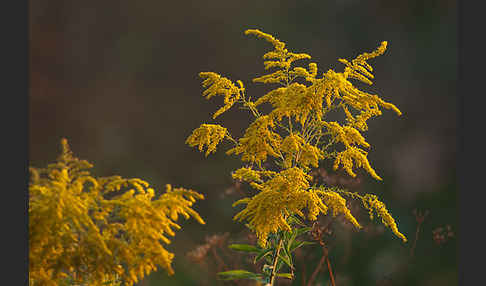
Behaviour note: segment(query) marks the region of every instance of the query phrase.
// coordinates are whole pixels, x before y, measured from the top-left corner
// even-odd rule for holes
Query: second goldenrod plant
[[[235,145],[225,153],[229,155],[239,155],[246,165],[232,172],[232,178],[247,182],[257,191],[256,195],[238,200],[232,206],[243,205],[244,209],[235,215],[234,220],[247,221],[247,226],[256,233],[259,244],[255,247],[236,245],[234,249],[258,253],[256,259],[266,258],[268,262],[260,275],[242,270],[220,273],[229,278],[249,278],[273,285],[276,276],[293,277],[292,251],[305,243],[295,241],[297,236],[310,230],[300,219],[306,218],[313,222],[321,214],[343,215],[345,219],[357,228],[361,227],[346,205],[346,197],[360,200],[373,219],[374,212],[394,234],[405,242],[406,238],[398,229],[396,222],[383,203],[375,195],[351,193],[343,189],[312,185],[310,173],[312,168],[317,168],[323,160],[332,160],[334,169],[342,168],[354,178],[356,168],[362,168],[377,180],[382,180],[368,161],[367,156],[370,146],[362,134],[368,129],[367,120],[382,114],[382,109],[389,109],[401,116],[400,110],[394,105],[385,101],[378,96],[358,89],[350,80],[355,80],[371,85],[373,80],[372,67],[367,61],[383,54],[387,47],[387,41],[382,42],[376,50],[359,55],[354,60],[338,59],[344,66],[342,73],[330,69],[319,75],[317,63],[310,62],[307,67],[296,66],[297,61],[310,60],[311,56],[304,53],[295,53],[288,50],[285,43],[259,30],[251,29],[244,33],[264,39],[272,45],[273,49],[263,55],[265,70],[274,70],[252,80],[258,83],[279,85],[254,101],[248,96],[242,81],[234,82],[214,72],[200,72],[205,90],[202,95],[209,99],[216,96],[224,96],[224,105],[214,113],[213,120],[236,104],[250,111],[253,120],[240,139],[233,138],[225,127],[215,124],[203,124],[187,138],[186,143],[202,151],[206,147],[206,156],[215,151],[218,144],[226,139]],[[342,122],[328,120],[329,114],[341,112],[346,116]],[[292,273],[277,273],[283,265],[287,265]],[[261,107],[266,104],[271,107],[271,112],[263,113]],[[264,163],[273,163],[274,168],[265,167]]]
[[[29,285],[132,285],[160,267],[173,274],[172,261],[175,255],[164,248],[164,244],[170,243],[169,236],[174,236],[176,230],[181,228],[176,222],[181,215],[186,218],[192,217],[204,225],[204,221],[192,207],[195,201],[204,197],[195,191],[166,185],[166,191],[160,193],[150,187],[146,181],[137,178],[126,179],[119,176],[95,177],[88,171],[94,165],[73,156],[66,139],[61,140],[62,151],[57,161],[44,168],[30,168],[31,173],[29,187]]]

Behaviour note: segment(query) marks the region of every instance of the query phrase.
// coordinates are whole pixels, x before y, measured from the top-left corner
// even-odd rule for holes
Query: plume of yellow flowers
[[[249,227],[255,231],[260,245],[264,246],[270,233],[291,230],[287,218],[294,214],[313,220],[321,213],[326,214],[330,208],[333,216],[342,214],[350,223],[359,228],[359,224],[346,206],[346,199],[341,195],[351,195],[347,192],[321,187],[317,188],[310,186],[310,169],[318,167],[321,160],[334,160],[334,169],[341,167],[351,176],[356,176],[355,169],[362,168],[377,180],[381,180],[367,159],[367,151],[370,147],[362,133],[368,130],[367,120],[382,114],[380,108],[390,109],[401,115],[400,109],[390,103],[386,102],[376,95],[359,90],[350,80],[355,80],[371,85],[373,80],[372,67],[367,61],[383,54],[387,46],[386,40],[374,51],[359,55],[351,61],[339,59],[345,66],[343,73],[330,69],[319,76],[317,63],[311,62],[307,67],[295,66],[296,61],[310,60],[311,56],[304,53],[293,53],[286,48],[286,44],[272,36],[256,29],[249,29],[244,33],[267,40],[274,48],[263,55],[265,70],[274,70],[270,73],[254,78],[253,82],[280,85],[253,101],[245,94],[242,82],[238,80],[239,87],[214,72],[201,72],[204,87],[211,86],[202,93],[207,98],[219,94],[225,95],[224,105],[212,118],[220,115],[236,103],[240,103],[254,115],[254,120],[245,131],[243,137],[235,140],[219,127],[220,136],[212,136],[207,124],[203,124],[190,135],[186,142],[191,146],[198,146],[201,152],[203,146],[209,146],[206,153],[215,151],[217,143],[224,137],[235,144],[226,154],[241,155],[241,160],[250,164],[233,172],[233,178],[248,182],[258,193],[254,196],[238,200],[234,205],[247,205],[233,219],[249,221]],[[375,210],[392,232],[405,242],[405,236],[399,232],[395,222],[381,201],[370,195],[361,197],[365,209]],[[330,113],[343,111],[345,118],[344,122],[325,120]],[[267,170],[263,164],[271,159],[278,166],[278,170]],[[271,111],[265,114],[258,109],[264,104],[270,105]]]
[[[219,95],[224,95],[224,106],[217,110],[213,116],[213,120],[214,119],[224,112],[228,110],[241,96],[245,90],[241,81],[237,81],[239,87],[235,86],[232,81],[215,73],[211,72],[203,72],[199,75],[206,80],[203,81],[203,87],[209,87],[202,94],[208,99],[214,96]]]
[[[212,152],[216,152],[216,147],[224,138],[227,134],[227,129],[219,125],[211,124],[202,124],[199,128],[195,130],[191,136],[186,140],[186,144],[190,145],[191,147],[198,146],[199,151],[203,150],[204,146],[208,146],[205,155],[208,156]]]
[[[176,223],[180,215],[186,218],[192,217],[202,224],[206,223],[192,207],[196,200],[205,198],[195,191],[166,185],[166,193],[158,193],[146,182],[140,179],[126,179],[119,176],[101,177],[93,177],[88,170],[94,166],[73,156],[66,139],[61,140],[62,151],[56,162],[48,165],[47,168],[30,168],[29,197],[29,273],[30,285],[60,285],[69,280],[76,284],[91,285],[116,285],[122,281],[127,285],[132,285],[159,267],[164,268],[170,275],[174,273],[171,265],[174,255],[165,249],[163,244],[171,243],[167,236],[175,236],[174,230],[182,228]]]

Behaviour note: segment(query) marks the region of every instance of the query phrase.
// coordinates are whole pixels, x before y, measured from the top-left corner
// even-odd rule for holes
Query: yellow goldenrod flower
[[[235,86],[232,81],[215,73],[211,72],[200,72],[200,77],[205,79],[203,82],[203,87],[208,87],[202,94],[208,99],[217,95],[224,95],[224,106],[214,113],[213,118],[214,119],[221,114],[229,109],[241,96],[244,91],[243,83],[241,81],[237,81],[239,87]]]
[[[345,150],[341,152],[339,152],[335,160],[333,168],[336,170],[339,166],[339,165],[343,165],[343,167],[350,176],[355,177],[356,175],[353,171],[353,166],[359,167],[363,167],[372,177],[378,180],[382,180],[371,167],[367,158],[367,152],[363,150],[356,147],[350,147]]]
[[[232,173],[232,177],[235,179],[242,181],[251,182],[262,182],[261,176],[259,171],[256,171],[250,168],[241,168]]]
[[[65,138],[61,141],[62,151],[56,162],[44,168],[30,168],[31,173],[29,185],[29,273],[30,285],[59,285],[69,277],[84,285],[104,285],[108,282],[117,283],[123,280],[126,285],[132,285],[160,266],[170,274],[174,273],[171,265],[174,255],[165,249],[163,243],[170,243],[168,236],[175,236],[174,229],[181,229],[176,222],[180,214],[186,218],[193,217],[200,223],[205,223],[192,207],[196,199],[204,199],[203,195],[189,189],[167,187],[166,193],[156,195],[155,189],[150,188],[148,183],[140,179],[125,179],[119,176],[103,177],[93,177],[88,170],[93,166],[86,161],[74,158]]]
[[[198,146],[199,151],[202,151],[204,146],[207,146],[207,150],[205,154],[207,157],[211,153],[216,151],[216,147],[224,138],[227,134],[227,129],[221,126],[212,124],[202,124],[200,127],[193,131],[193,132],[186,140],[186,144],[190,145],[191,147]]]
[[[279,152],[281,141],[281,137],[272,130],[276,126],[267,114],[258,118],[252,123],[246,131],[243,137],[239,139],[237,146],[227,151],[227,155],[233,154],[237,155],[242,154],[242,159],[243,161],[260,163],[266,160],[268,155],[275,157],[279,156],[278,152]]]
[[[331,208],[333,212],[333,216],[337,216],[339,214],[343,214],[346,220],[347,220],[357,228],[361,228],[360,224],[359,224],[349,210],[346,205],[346,200],[337,193],[332,191],[328,191],[322,192],[323,191],[319,192],[319,193],[323,199],[324,203],[330,208]]]
[[[400,238],[405,242],[407,241],[406,237],[401,233],[399,231],[396,222],[386,208],[385,204],[379,200],[375,195],[366,194],[362,199],[364,206],[369,210],[370,218],[373,219],[373,210],[375,210],[380,218],[382,219],[382,223],[386,226],[390,228],[395,235]]]
[[[205,80],[202,85],[209,88],[202,94],[208,98],[218,94],[225,95],[224,106],[216,112],[215,117],[235,104],[242,103],[244,109],[248,109],[255,117],[239,140],[230,139],[235,145],[225,153],[229,154],[241,155],[241,160],[251,165],[232,172],[232,178],[248,182],[258,193],[253,196],[236,201],[234,206],[241,205],[245,206],[234,218],[241,221],[245,220],[257,236],[260,245],[265,245],[269,234],[281,231],[289,231],[291,227],[287,220],[290,215],[304,216],[306,209],[308,219],[315,220],[319,214],[327,214],[329,208],[334,216],[342,214],[347,221],[359,228],[359,224],[346,206],[346,200],[335,190],[314,187],[310,187],[310,175],[311,167],[318,167],[321,160],[334,159],[334,169],[341,167],[351,176],[356,176],[355,172],[356,168],[363,168],[375,179],[382,180],[371,166],[367,158],[367,152],[361,148],[371,148],[363,133],[368,130],[367,120],[382,114],[381,109],[390,109],[401,116],[401,111],[393,104],[386,102],[377,95],[368,93],[357,88],[351,80],[356,80],[371,85],[374,78],[373,69],[367,61],[382,55],[386,51],[387,41],[382,42],[373,52],[363,53],[352,60],[338,59],[345,65],[343,73],[330,69],[318,76],[317,63],[311,62],[307,67],[294,65],[300,60],[310,60],[311,56],[304,53],[295,53],[288,50],[286,44],[273,36],[256,29],[245,30],[245,35],[253,35],[270,43],[274,47],[263,55],[265,71],[271,70],[266,74],[253,78],[253,82],[279,85],[253,101],[246,99],[242,83],[239,88],[229,80],[211,72],[201,73]],[[186,143],[202,150],[203,146],[209,146],[206,155],[215,150],[216,144],[227,134],[226,130],[207,127],[196,129]],[[398,230],[394,221],[381,202],[367,198],[365,206],[376,210],[386,225],[401,238],[405,238]],[[345,116],[344,123],[330,118],[331,114],[342,111]],[[270,171],[262,164],[273,160],[278,169]],[[269,108],[267,114],[258,111],[265,105]]]

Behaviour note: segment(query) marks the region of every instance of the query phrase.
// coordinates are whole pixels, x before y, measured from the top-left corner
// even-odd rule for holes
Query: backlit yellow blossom
[[[347,221],[359,228],[359,224],[346,206],[346,201],[337,191],[320,187],[311,187],[309,174],[312,167],[317,168],[322,160],[334,160],[334,169],[342,167],[349,175],[354,177],[356,168],[364,168],[374,179],[381,180],[367,159],[367,152],[361,148],[371,149],[371,144],[366,141],[364,134],[368,129],[367,121],[382,114],[382,109],[390,109],[400,116],[402,112],[394,105],[385,101],[378,96],[359,89],[351,82],[355,80],[371,85],[374,78],[372,68],[368,61],[381,55],[386,51],[387,42],[382,42],[374,51],[362,53],[352,60],[338,59],[345,65],[343,73],[331,69],[319,74],[317,63],[311,62],[304,66],[295,65],[304,60],[310,60],[311,56],[304,53],[295,53],[286,49],[286,44],[273,36],[255,29],[245,30],[245,35],[253,35],[270,43],[274,47],[263,55],[265,70],[269,72],[253,79],[253,82],[278,85],[253,101],[245,98],[245,94],[228,80],[222,80],[220,76],[214,73],[203,73],[209,79],[204,83],[204,87],[215,81],[217,86],[227,86],[222,92],[219,87],[206,90],[203,94],[209,97],[218,93],[226,94],[225,107],[237,102],[242,103],[244,109],[248,109],[255,118],[244,132],[243,137],[233,141],[234,146],[225,153],[230,154],[241,155],[241,160],[251,165],[232,172],[233,178],[247,182],[257,191],[256,195],[236,201],[234,206],[241,205],[245,206],[233,219],[247,222],[251,229],[255,231],[260,245],[265,245],[269,234],[291,230],[287,219],[294,214],[304,217],[307,210],[307,219],[314,220],[331,209],[334,215],[342,214]],[[377,210],[383,221],[398,237],[405,238],[398,231],[393,220],[380,201],[367,199],[367,206]],[[263,164],[271,160],[278,169],[270,174],[264,175],[268,171]],[[341,122],[335,119],[331,120],[329,114],[342,111],[346,119]],[[208,145],[211,140],[193,140],[190,145],[194,146],[203,142]],[[267,106],[268,113],[260,112]]]
[[[346,200],[337,193],[332,191],[327,191],[325,192],[319,192],[324,202],[328,207],[332,209],[333,216],[336,216],[340,214],[343,214],[345,219],[352,223],[355,227],[360,228],[361,228],[360,224],[359,224],[349,210],[346,205]]]
[[[367,158],[367,152],[363,150],[356,147],[350,147],[345,150],[341,152],[339,152],[335,160],[333,168],[336,170],[339,166],[339,165],[343,165],[343,167],[350,176],[354,177],[357,175],[352,171],[353,166],[359,167],[363,167],[371,176],[378,180],[382,180],[371,167]]]
[[[232,81],[215,73],[211,72],[200,72],[200,77],[205,79],[203,82],[203,87],[208,87],[202,94],[208,99],[217,95],[224,95],[224,106],[222,107],[214,113],[213,118],[214,119],[221,114],[229,109],[241,96],[244,91],[243,83],[240,81],[237,82],[239,86],[234,85]]]
[[[298,157],[297,162],[300,165],[305,167],[310,166],[317,168],[319,164],[319,161],[325,158],[324,153],[324,152],[315,146],[312,145],[307,143],[303,147],[301,152]]]
[[[262,175],[266,176],[270,176],[272,175],[270,174],[275,172],[261,171],[257,171],[250,168],[240,168],[233,172],[232,175],[233,178],[241,181],[252,182],[262,182]]]
[[[394,234],[400,238],[405,242],[407,241],[406,237],[401,233],[399,232],[398,227],[394,219],[388,211],[384,203],[378,200],[378,198],[374,195],[366,194],[362,199],[364,206],[369,210],[370,218],[373,219],[373,209],[381,219],[383,224],[391,229]]]
[[[308,197],[305,199],[307,199],[308,219],[312,221],[316,220],[320,213],[327,214],[328,208],[324,203],[319,195],[319,191],[315,189],[309,189],[306,193]]]
[[[64,285],[68,278],[75,279],[76,285],[117,285],[122,282],[126,285],[132,285],[160,267],[164,269],[170,274],[174,273],[171,265],[174,255],[165,249],[163,244],[171,243],[167,236],[175,236],[174,230],[181,228],[176,222],[180,214],[186,218],[193,217],[200,223],[205,223],[192,207],[196,199],[204,199],[203,195],[191,190],[180,188],[173,189],[169,184],[165,193],[158,193],[146,182],[140,179],[125,179],[119,176],[103,177],[93,177],[88,170],[93,167],[88,161],[76,159],[70,150],[66,138],[61,142],[62,152],[56,162],[44,168],[30,168],[29,197],[29,285]]]
[[[314,167],[318,167],[318,161],[324,158],[323,151],[314,146],[305,142],[303,138],[297,134],[289,134],[282,142],[281,149],[283,153],[289,155],[285,157],[284,164],[285,167],[292,167],[292,159],[294,159],[296,163],[304,167],[308,167],[310,165]]]
[[[211,153],[216,151],[216,147],[224,138],[227,134],[227,129],[219,125],[209,124],[202,124],[200,127],[193,131],[193,132],[186,140],[186,144],[190,145],[191,147],[198,146],[199,151],[202,151],[204,146],[208,146],[205,155],[207,156]]]
[[[370,53],[364,53],[360,55],[350,62],[344,59],[340,59],[338,60],[346,65],[344,73],[346,78],[354,78],[370,85],[373,83],[368,79],[372,79],[375,77],[371,73],[373,69],[366,61],[381,55],[385,52],[387,46],[387,42],[383,41],[379,47],[374,51]]]
[[[266,160],[268,155],[275,157],[279,156],[279,152],[281,141],[280,135],[274,131],[275,125],[268,115],[266,115],[258,118],[252,123],[246,131],[243,137],[239,139],[237,146],[227,151],[227,155],[233,154],[237,155],[242,154],[242,159],[243,161],[260,163]]]
[[[294,61],[305,59],[309,59],[312,57],[310,55],[303,53],[294,53],[290,52],[285,48],[285,44],[272,36],[255,29],[250,29],[245,31],[246,36],[247,35],[251,34],[264,39],[270,43],[274,46],[274,50],[271,51],[264,54],[263,59],[274,59],[274,61],[264,61],[265,69],[276,68],[281,68],[282,70],[277,71],[271,74],[260,77],[253,79],[254,82],[271,83],[283,83],[289,80],[285,72],[289,70],[291,65]]]
[[[334,138],[335,138],[336,142],[342,142],[348,149],[352,145],[360,145],[369,148],[370,146],[365,140],[363,136],[359,132],[359,131],[350,126],[342,126],[335,122],[324,123],[328,128]]]
[[[317,196],[312,197],[308,191],[310,176],[305,173],[302,169],[294,167],[280,172],[272,178],[268,180],[262,185],[261,192],[251,198],[244,198],[234,203],[233,206],[243,204],[247,204],[246,208],[237,214],[233,219],[240,220],[248,219],[250,226],[254,228],[260,245],[264,246],[269,233],[281,230],[291,230],[285,219],[292,213],[298,213],[302,215],[302,209],[308,205],[310,200],[320,200]],[[316,206],[319,203],[315,202]]]

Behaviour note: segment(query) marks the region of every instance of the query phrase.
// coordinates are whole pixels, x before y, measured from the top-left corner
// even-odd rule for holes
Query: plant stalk
[[[330,256],[326,255],[326,260],[327,264],[330,277],[331,281],[331,285],[334,286],[336,286],[335,283],[334,277],[330,262],[329,257]]]
[[[280,250],[282,246],[283,240],[280,236],[279,241],[276,251],[276,255],[275,253],[273,264],[272,267],[272,271],[270,277],[270,283],[266,285],[270,286],[274,286],[274,283],[276,275],[276,268],[278,260]]]

